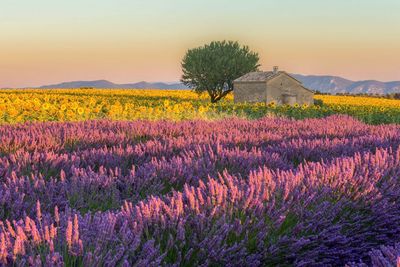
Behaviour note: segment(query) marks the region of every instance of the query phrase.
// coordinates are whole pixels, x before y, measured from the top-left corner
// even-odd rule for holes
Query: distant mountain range
[[[79,88],[83,87],[104,88],[120,88],[127,89],[125,88],[146,89],[189,89],[182,84],[178,82],[174,83],[154,82],[154,83],[142,81],[142,82],[122,84],[116,84],[106,80],[96,80],[94,81],[75,81],[59,83],[59,84],[46,85],[39,87],[44,89],[57,88]]]
[[[400,81],[387,82],[383,82],[374,80],[356,81],[349,80],[341,77],[335,76],[327,76],[307,75],[293,74],[294,77],[302,82],[304,86],[313,90],[317,90],[324,93],[329,93],[333,94],[342,93],[359,94],[357,93],[375,94],[379,94],[400,93]]]
[[[335,76],[307,75],[293,74],[293,76],[302,82],[304,86],[313,90],[325,93],[337,94],[338,93],[348,93],[355,94],[359,93],[376,94],[400,93],[400,81],[384,82],[372,80],[356,81],[349,80],[341,77]],[[93,81],[74,81],[42,86],[38,88],[79,88],[83,87],[104,88],[126,88],[149,89],[178,89],[183,90],[188,88],[181,83],[147,82],[144,81],[136,83],[116,84],[106,80],[97,80]]]

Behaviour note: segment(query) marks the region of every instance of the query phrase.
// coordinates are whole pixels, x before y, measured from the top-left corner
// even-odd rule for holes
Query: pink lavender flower
[[[42,238],[40,233],[36,226],[35,222],[33,220],[29,221],[31,222],[31,233],[33,240],[36,245],[38,245],[42,242]]]
[[[6,265],[7,263],[7,257],[8,255],[6,242],[5,238],[5,234],[4,233],[0,233],[0,264],[2,264]]]
[[[72,242],[74,243],[78,243],[80,239],[79,238],[79,223],[77,214],[74,215],[73,228],[73,238]]]
[[[58,226],[60,221],[60,220],[58,208],[59,207],[55,206],[54,211],[54,217],[55,221],[57,224]]]
[[[15,240],[14,246],[13,249],[13,259],[15,260],[18,255],[25,255],[25,247],[24,242],[21,238],[20,236],[17,236]]]
[[[69,249],[70,247],[71,249],[73,242],[73,226],[72,222],[69,217],[67,222],[67,226],[65,234],[66,236],[66,241]]]

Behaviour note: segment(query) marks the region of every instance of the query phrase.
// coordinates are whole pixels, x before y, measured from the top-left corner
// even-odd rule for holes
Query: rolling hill
[[[93,81],[77,81],[65,82],[57,84],[46,85],[39,87],[43,89],[58,88],[79,88],[83,87],[104,88],[125,88],[146,89],[188,89],[183,84],[179,83],[174,83],[154,82],[154,83],[142,81],[141,82],[124,84],[118,84],[105,80],[97,80]]]
[[[356,93],[379,94],[400,93],[400,81],[384,82],[374,80],[356,81],[349,80],[338,76],[318,75],[309,75],[293,74],[293,76],[302,82],[304,86],[313,90],[332,94],[343,93],[358,94]],[[43,89],[56,88],[79,88],[83,87],[104,88],[125,88],[148,89],[176,89],[183,90],[188,89],[186,86],[179,82],[172,83],[158,82],[147,82],[143,81],[135,83],[118,84],[105,80],[96,80],[94,81],[77,81],[65,82],[57,84],[45,85],[38,88],[45,88]]]
[[[344,93],[356,94],[360,93],[375,94],[379,94],[400,93],[400,81],[386,82],[376,81],[374,80],[356,81],[349,80],[341,77],[335,76],[327,76],[307,75],[293,74],[293,76],[302,82],[304,86],[313,90],[331,94]]]

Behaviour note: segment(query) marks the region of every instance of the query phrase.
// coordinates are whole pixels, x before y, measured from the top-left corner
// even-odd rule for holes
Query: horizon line
[[[56,82],[51,82],[39,85],[33,86],[24,86],[14,87],[2,86],[0,89],[26,89],[33,88],[31,89],[39,88],[45,86],[55,85],[64,83],[81,82],[89,82],[104,81],[112,83],[118,85],[133,84],[145,82],[146,83],[164,83],[169,85],[174,84],[182,84],[180,80],[170,81],[162,81],[158,80],[150,81],[143,80],[132,82],[116,82],[106,79],[92,79],[84,80],[86,79],[78,80],[80,79],[64,81]],[[341,78],[352,82],[363,82],[372,81],[384,83],[399,82],[400,82],[400,78],[399,80],[388,80],[384,81],[375,79],[367,79],[355,80],[338,75],[322,74],[310,74],[292,73],[288,73],[294,75],[323,77],[324,76]],[[268,71],[266,70],[259,70],[262,71]]]

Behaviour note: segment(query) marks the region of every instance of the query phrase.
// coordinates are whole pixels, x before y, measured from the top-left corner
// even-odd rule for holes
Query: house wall
[[[300,104],[300,105],[304,104],[313,105],[313,93],[305,89],[295,80],[284,74],[282,74],[272,79],[267,82],[267,92],[266,96],[267,100],[267,103],[273,102],[279,105],[283,104],[283,95],[285,94],[292,95],[296,96],[296,103]]]
[[[236,103],[249,102],[265,102],[266,100],[266,82],[235,82],[234,85],[234,92],[233,90],[234,98],[234,102]]]

